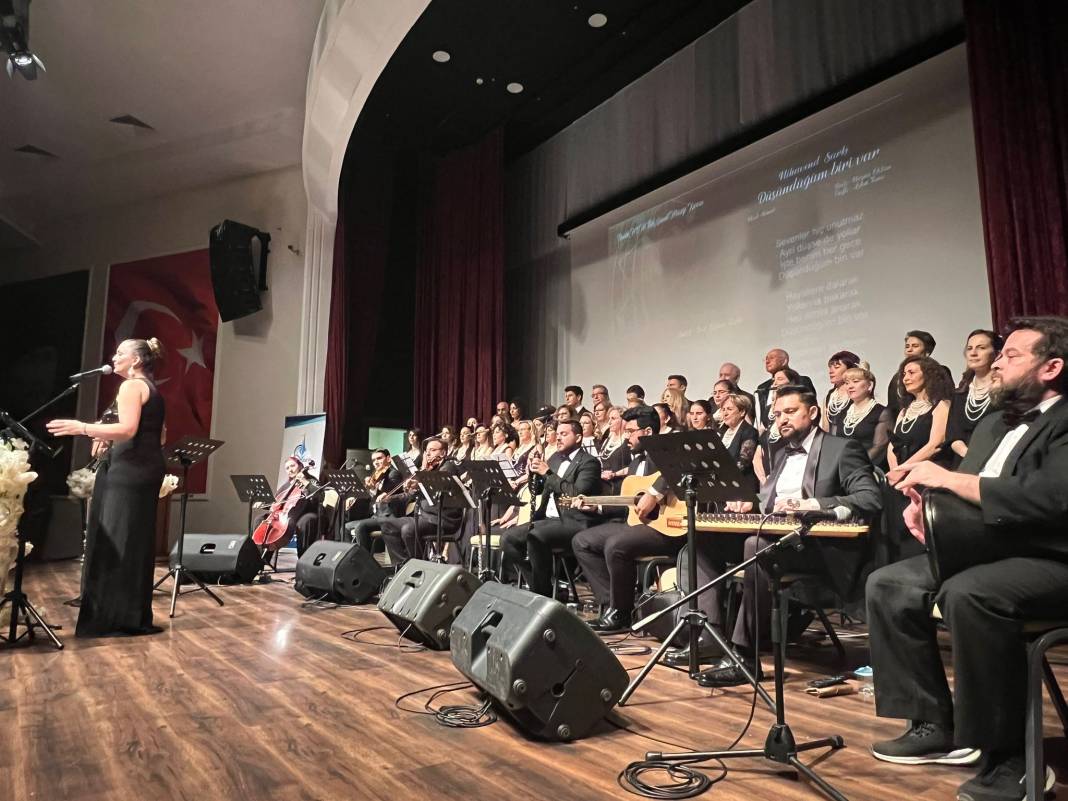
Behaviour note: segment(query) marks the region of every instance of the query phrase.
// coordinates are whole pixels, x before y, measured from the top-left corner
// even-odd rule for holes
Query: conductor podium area
[[[268,584],[214,587],[226,603],[221,609],[200,593],[184,599],[166,632],[150,637],[83,639],[71,637],[77,611],[62,602],[78,594],[78,562],[33,563],[27,570],[27,591],[66,642],[62,654],[42,645],[8,651],[0,659],[0,729],[6,733],[0,753],[0,801],[34,799],[210,798],[214,801],[296,801],[373,798],[601,800],[633,797],[616,783],[618,772],[650,751],[724,749],[743,730],[754,703],[751,688],[706,691],[672,668],[657,666],[625,707],[619,707],[586,738],[568,743],[533,741],[506,718],[478,729],[447,728],[422,711],[431,691],[395,700],[421,688],[463,683],[447,652],[396,647],[399,635],[373,604],[345,607],[306,604],[284,573]],[[820,699],[804,693],[808,680],[837,672],[834,648],[816,635],[817,624],[788,653],[784,703],[798,738],[840,734],[847,747],[804,757],[849,798],[910,801],[951,797],[969,770],[929,765],[913,768],[887,765],[870,757],[868,744],[900,734],[900,722],[875,718],[872,697],[858,694]],[[813,788],[782,778],[768,762],[733,761],[729,775],[703,796],[720,800],[820,798]],[[761,748],[773,715],[759,700],[741,748]],[[841,627],[849,667],[867,664],[865,629]],[[1068,776],[1068,749],[1063,738],[1047,739],[1047,755],[1058,776]],[[432,704],[479,704],[472,688],[436,698]],[[1049,653],[1060,682],[1068,682],[1068,650]],[[633,676],[649,655],[620,653],[618,658]],[[1056,715],[1046,703],[1046,736],[1060,731]],[[169,599],[161,593],[155,601],[155,615],[165,619]],[[280,567],[294,567],[289,552],[281,554]],[[353,638],[346,633],[378,626]],[[655,646],[655,640],[627,642]]]

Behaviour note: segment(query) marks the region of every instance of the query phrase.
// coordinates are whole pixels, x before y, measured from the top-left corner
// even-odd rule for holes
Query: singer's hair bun
[[[156,337],[152,337],[146,340],[146,346],[156,359],[162,358],[163,354],[163,347],[160,341]]]
[[[137,339],[132,340],[134,353],[139,359],[143,370],[148,373],[153,373],[156,367],[163,357],[164,351],[163,346],[157,338],[152,337],[146,340]]]

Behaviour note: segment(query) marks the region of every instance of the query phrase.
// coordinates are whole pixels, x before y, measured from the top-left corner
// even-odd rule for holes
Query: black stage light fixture
[[[46,71],[43,62],[29,49],[29,7],[31,0],[0,0],[0,49],[7,53],[6,71],[11,79],[17,71],[25,80],[36,80],[39,67],[41,71]]]

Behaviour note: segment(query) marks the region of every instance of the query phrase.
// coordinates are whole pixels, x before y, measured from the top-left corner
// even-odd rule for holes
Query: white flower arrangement
[[[17,527],[23,512],[23,501],[27,486],[37,478],[37,473],[30,470],[28,449],[26,443],[18,438],[9,440],[0,440],[0,597],[6,592],[6,582],[18,550]],[[0,628],[5,627],[10,608],[8,605],[0,614]]]
[[[171,474],[166,474],[163,479],[159,493],[159,498],[162,499],[171,494],[178,487],[179,481],[178,476]]]
[[[91,497],[96,478],[96,472],[87,468],[81,468],[71,472],[66,478],[66,482],[69,488],[71,497],[81,499],[87,499]]]

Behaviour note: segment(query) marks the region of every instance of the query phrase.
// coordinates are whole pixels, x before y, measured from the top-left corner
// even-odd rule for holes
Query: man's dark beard
[[[1003,420],[1011,429],[1020,424],[1022,416],[1039,404],[1047,388],[1045,384],[1032,372],[1022,378],[1014,385],[996,384],[991,388],[990,395],[993,408],[1001,410],[1003,414]]]

